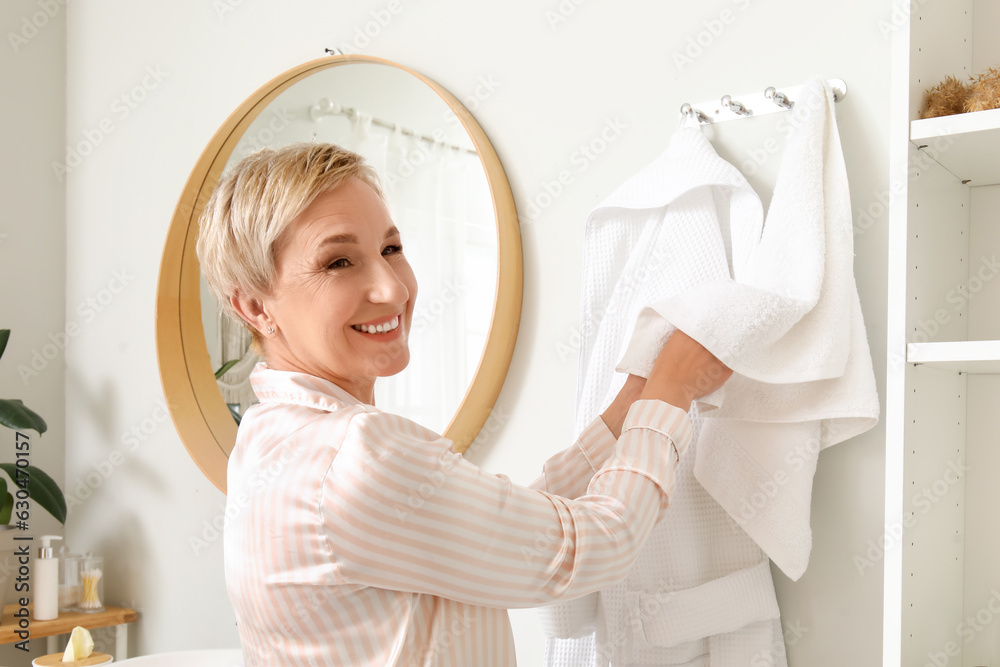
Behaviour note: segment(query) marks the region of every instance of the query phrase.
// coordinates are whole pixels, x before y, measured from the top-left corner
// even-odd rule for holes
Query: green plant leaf
[[[0,503],[0,524],[8,524],[10,519],[11,512],[13,508],[13,497],[7,490],[7,481],[0,477],[0,496],[3,500],[3,503]]]
[[[52,478],[39,468],[30,465],[23,468],[29,476],[27,488],[32,501],[53,516],[61,524],[65,523],[67,512],[67,505],[62,492]],[[4,471],[16,485],[16,466],[12,463],[0,463],[0,470]]]
[[[0,424],[13,429],[31,429],[43,434],[47,429],[47,425],[42,417],[25,406],[21,399],[0,399]]]
[[[4,352],[10,335],[10,329],[0,329],[0,358],[2,358]]]
[[[227,362],[216,371],[215,372],[215,378],[218,379],[231,368],[238,363],[239,359],[235,359]]]
[[[0,524],[9,524],[12,512],[14,501],[13,495],[10,493],[5,491],[1,497],[4,499],[2,504],[0,504]]]

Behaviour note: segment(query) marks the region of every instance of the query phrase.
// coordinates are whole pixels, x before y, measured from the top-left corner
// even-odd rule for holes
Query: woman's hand
[[[685,410],[689,410],[692,401],[707,395],[720,388],[733,372],[700,344],[678,329],[671,336],[657,357],[640,397],[644,399],[658,399]]]
[[[601,416],[603,420],[616,439],[620,436],[621,430],[626,414],[634,401],[639,399],[647,380],[640,376],[629,374],[625,384],[611,404]]]

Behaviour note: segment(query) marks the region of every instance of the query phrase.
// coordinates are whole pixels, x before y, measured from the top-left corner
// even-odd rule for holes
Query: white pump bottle
[[[58,557],[54,555],[51,544],[51,540],[62,540],[62,536],[48,535],[40,536],[41,545],[32,575],[34,593],[33,618],[37,620],[51,620],[58,617],[58,583],[59,561]]]

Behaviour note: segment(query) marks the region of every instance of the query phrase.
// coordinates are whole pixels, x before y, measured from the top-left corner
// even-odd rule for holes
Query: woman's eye
[[[390,245],[385,248],[382,253],[384,255],[396,254],[401,253],[403,249],[401,245]]]
[[[328,268],[345,268],[350,266],[350,260],[346,258],[341,258],[335,260],[328,264]]]

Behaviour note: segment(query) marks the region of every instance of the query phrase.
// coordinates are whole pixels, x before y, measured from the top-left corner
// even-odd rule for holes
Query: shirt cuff
[[[654,483],[660,489],[660,512],[668,507],[675,479],[675,470],[682,454],[687,450],[693,431],[688,415],[685,411],[660,400],[644,399],[632,403],[623,423],[622,434],[618,441],[614,456],[592,480],[588,492],[599,495],[608,495],[625,498],[621,493],[634,482],[623,482],[620,472],[642,475]]]
[[[598,416],[579,434],[577,445],[595,473],[600,470],[603,466],[614,454],[617,440],[604,421],[602,417]]]
[[[692,437],[693,429],[687,412],[677,407],[660,400],[650,399],[642,399],[633,402],[623,422],[622,435],[633,429],[648,429],[668,436],[676,451],[678,461],[689,446]]]

